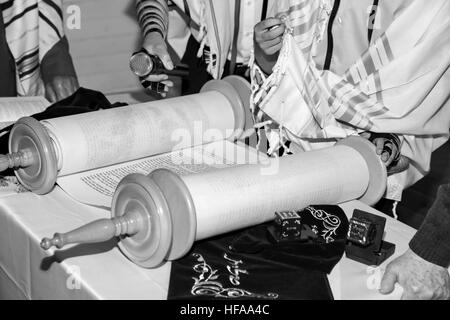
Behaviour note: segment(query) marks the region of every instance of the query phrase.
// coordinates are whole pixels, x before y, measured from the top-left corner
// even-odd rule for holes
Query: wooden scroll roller
[[[337,143],[334,147],[271,159],[266,163],[243,165],[183,176],[178,175],[166,169],[158,169],[148,175],[132,174],[124,178],[119,184],[114,195],[111,214],[113,218],[99,220],[67,233],[56,233],[52,239],[42,239],[41,246],[44,250],[54,246],[61,248],[68,244],[106,241],[113,237],[120,237],[119,246],[122,252],[133,262],[143,267],[150,268],[158,266],[166,261],[181,258],[189,251],[195,240],[199,240],[272,220],[276,211],[299,210],[309,205],[336,204],[356,199],[372,204],[376,203],[383,194],[386,187],[386,168],[375,152],[375,147],[368,140],[358,137],[350,137]]]
[[[128,161],[175,150],[179,141],[171,140],[171,132],[181,129],[190,134],[192,143],[203,144],[211,141],[204,140],[204,132],[209,129],[219,130],[223,139],[236,140],[243,132],[246,117],[245,110],[249,110],[250,86],[243,78],[231,76],[221,80],[213,80],[204,85],[200,93],[186,96],[82,114],[40,121],[27,117],[19,119],[11,130],[9,144],[10,154],[0,156],[0,172],[12,167],[18,179],[24,187],[38,194],[48,193],[55,185],[57,177]],[[193,145],[180,145],[179,148],[185,148]],[[200,129],[196,128],[200,123]]]

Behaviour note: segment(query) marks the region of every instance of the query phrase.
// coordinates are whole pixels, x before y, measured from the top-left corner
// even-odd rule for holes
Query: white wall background
[[[136,77],[130,72],[128,62],[131,55],[140,44],[140,32],[135,14],[135,0],[63,0],[63,10],[67,19],[67,6],[76,5],[81,9],[81,29],[68,30],[66,23],[66,34],[69,40],[71,53],[73,58],[81,86],[103,92],[107,95],[143,91]]]

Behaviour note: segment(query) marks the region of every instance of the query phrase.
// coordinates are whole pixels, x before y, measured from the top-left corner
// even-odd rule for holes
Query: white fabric
[[[234,19],[235,1],[211,0],[207,1],[201,0],[202,5],[200,17],[200,33],[201,43],[199,51],[199,57],[203,52],[204,46],[208,45],[210,49],[210,55],[207,60],[208,62],[207,71],[216,79],[220,79],[222,75],[225,63],[228,55],[230,51],[233,39],[233,32],[235,24]]]
[[[208,63],[208,71],[216,80],[221,78],[226,60],[230,58],[233,39],[234,27],[235,0],[226,1],[220,0],[187,0],[191,17],[195,24],[199,26],[199,31],[191,26],[190,31],[195,38],[202,44],[198,54],[200,56],[202,55],[204,46],[209,46],[211,51],[211,55],[205,58]],[[240,24],[238,42],[237,62],[240,63],[248,64],[250,59],[253,46],[253,29],[255,24],[259,22],[261,18],[262,6],[263,0],[241,0]],[[173,2],[182,10],[184,10],[184,0],[174,0]],[[277,1],[273,0],[269,0],[268,5],[268,12],[274,7]],[[167,41],[171,42],[171,37],[169,36]],[[168,26],[170,31],[172,21]]]
[[[114,247],[114,243],[78,246],[60,251],[57,255],[58,261],[52,260],[53,250],[47,253],[40,249],[39,244],[42,237],[51,235],[56,231],[67,231],[84,223],[110,215],[106,211],[80,204],[71,199],[57,186],[50,194],[43,196],[27,193],[6,196],[1,192],[0,214],[0,299],[14,298],[19,299],[166,299],[170,275],[170,263],[156,269],[143,269],[133,264]],[[343,257],[329,277],[331,287],[335,299],[398,299],[401,295],[401,289],[386,297],[366,285],[373,272],[364,265]],[[387,222],[385,239],[396,244],[396,251],[391,260],[405,251],[415,230],[395,220],[388,217]],[[349,218],[352,214],[353,209],[357,208],[377,214],[377,211],[357,201],[341,205]],[[386,267],[386,261],[381,267]]]
[[[185,21],[181,16],[179,12],[175,10],[169,10],[169,26],[167,36],[168,41],[168,45],[174,50],[177,55],[178,59],[182,59],[186,51],[186,47],[191,34],[187,25]]]
[[[236,61],[243,64],[248,65],[253,47],[253,38],[254,26],[261,21],[262,5],[262,0],[241,0],[240,22],[239,31],[237,43],[237,57]],[[231,53],[228,57],[231,61]]]
[[[326,140],[325,147],[333,140],[366,131],[398,133],[403,141],[401,153],[412,160],[408,170],[389,177],[386,197],[400,201],[402,190],[420,179],[429,169],[431,152],[448,140],[450,121],[450,107],[449,98],[450,75],[449,71],[450,59],[450,36],[448,32],[450,3],[444,0],[431,1],[402,1],[389,16],[381,3],[379,11],[393,20],[384,22],[385,30],[372,40],[371,46],[359,56],[351,50],[360,50],[361,46],[347,44],[360,41],[358,31],[346,34],[347,40],[340,42],[338,37],[334,42],[338,54],[344,55],[344,47],[350,55],[357,59],[341,74],[331,71],[322,71],[314,59],[318,50],[323,49],[318,43],[323,36],[322,12],[327,12],[318,0],[292,0],[281,2],[279,11],[288,13],[289,32],[285,35],[283,48],[271,75],[266,78],[255,64],[253,71],[253,100],[255,107],[280,125],[278,142],[288,139],[305,149],[312,149],[311,144],[320,144]],[[356,7],[347,9],[352,15],[351,19],[366,21],[367,17],[366,11]],[[345,70],[334,63],[335,70]]]
[[[42,237],[51,235],[57,230],[65,231],[96,219],[109,217],[109,213],[104,210],[80,204],[71,199],[58,186],[49,195],[39,196],[29,192],[17,195],[2,197],[0,205],[0,288],[8,286],[7,290],[0,289],[0,299],[13,298],[36,299],[166,299],[170,270],[170,263],[153,270],[140,268],[125,258],[112,241],[104,244],[77,246],[62,250],[57,255],[57,261],[50,257],[54,251],[45,252],[38,246]]]

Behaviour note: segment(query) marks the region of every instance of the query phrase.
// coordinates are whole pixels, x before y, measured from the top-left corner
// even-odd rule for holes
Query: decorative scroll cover
[[[348,221],[344,212],[338,206],[315,206],[306,208],[301,212],[302,223],[314,232],[318,238],[302,241],[275,241],[269,230],[275,223],[268,223],[196,243],[189,254],[182,259],[172,262],[172,268],[169,288],[168,299],[269,299],[307,299],[324,300],[333,299],[327,276],[342,257],[345,246]]]

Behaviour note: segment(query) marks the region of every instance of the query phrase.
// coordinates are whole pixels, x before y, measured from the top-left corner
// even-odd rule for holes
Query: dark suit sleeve
[[[45,83],[50,82],[54,77],[59,76],[71,76],[76,77],[76,74],[73,62],[71,56],[69,52],[69,45],[66,37],[65,36],[51,48],[44,57],[41,63],[41,71],[42,77]]]
[[[433,205],[430,209],[422,225],[409,244],[411,250],[424,259],[437,265],[447,268],[450,264],[450,184],[440,186],[436,199]]]
[[[8,43],[7,43],[3,17],[0,9],[0,97],[4,97],[9,96],[13,97],[17,95],[16,86],[16,77],[15,62],[13,57],[9,49]]]

